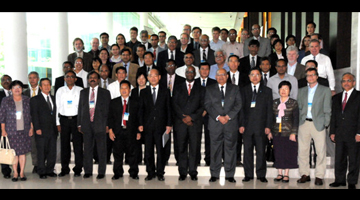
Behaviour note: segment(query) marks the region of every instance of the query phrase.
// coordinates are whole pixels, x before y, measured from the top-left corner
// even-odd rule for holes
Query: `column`
[[[5,73],[11,76],[13,80],[19,80],[26,84],[27,84],[28,64],[27,34],[26,13],[24,12],[9,12],[4,14],[6,20],[6,24],[4,30],[4,45],[5,49],[4,53],[5,69]]]
[[[50,13],[53,14],[53,25],[54,31],[52,32],[51,45],[51,52],[52,74],[52,85],[56,84],[55,83],[55,78],[60,76],[63,75],[62,64],[63,62],[67,61],[67,57],[69,53],[68,51],[69,47],[68,24],[68,17],[67,12],[58,12],[54,13]]]

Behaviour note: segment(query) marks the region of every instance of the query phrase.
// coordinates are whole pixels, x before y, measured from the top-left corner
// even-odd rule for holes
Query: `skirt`
[[[23,155],[29,152],[31,152],[31,138],[28,133],[25,133],[25,131],[17,131],[15,132],[8,132],[8,136],[10,147],[15,150],[16,156]]]
[[[284,137],[279,135],[273,137],[273,148],[275,160],[274,163],[274,167],[278,169],[291,169],[298,168],[297,158],[298,152],[298,142],[294,142],[290,140],[289,141],[289,137]]]

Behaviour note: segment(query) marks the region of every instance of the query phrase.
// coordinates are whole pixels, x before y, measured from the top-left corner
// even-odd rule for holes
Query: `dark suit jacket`
[[[93,55],[89,53],[85,52],[83,52],[83,68],[86,72],[90,72],[93,68],[92,67],[92,63]],[[77,57],[77,56],[76,52],[69,54],[67,60],[68,58],[68,61],[73,63],[75,66],[75,60]]]
[[[182,77],[177,75],[177,74],[173,74],[176,75],[172,77],[173,81],[174,81],[173,92],[172,97],[174,94],[175,89],[176,91],[176,85],[180,84],[185,82],[185,79]],[[167,75],[167,74],[163,75],[162,75],[160,80],[159,83],[161,85],[166,88],[168,87],[167,82],[168,84]]]
[[[248,57],[251,55],[246,56],[242,58],[240,58],[240,64],[238,68],[238,71],[247,75],[249,74],[251,67],[250,61],[250,57]],[[261,57],[257,56],[256,65],[256,67],[260,68],[259,67],[261,63]]]
[[[31,91],[31,87],[30,85],[28,89],[27,87],[26,91],[25,89],[22,94],[26,96],[31,97],[32,89]],[[41,93],[40,86],[38,89],[38,94],[40,94]]]
[[[108,126],[108,120],[107,122],[108,117],[110,100],[111,100],[110,93],[108,90],[98,87],[95,109],[94,117],[94,121],[93,121],[95,129],[94,132],[97,133],[104,133],[105,135],[106,130],[106,126]],[[81,131],[85,133],[90,132],[91,132],[90,127],[90,123],[89,100],[89,96],[91,87],[89,87],[82,90],[81,89],[78,110],[77,125],[81,127]]]
[[[171,109],[170,90],[163,86],[159,84],[159,90],[157,96],[155,106],[152,97],[152,92],[151,86],[147,86],[146,88],[141,90],[140,95],[138,118],[139,120],[139,126],[144,126],[144,131],[146,135],[146,130],[156,130],[162,134],[165,130],[166,126],[172,126],[171,115]]]
[[[324,86],[329,87],[329,81],[327,79],[320,77],[318,77],[318,80],[317,80],[319,84]],[[305,78],[299,79],[298,82],[298,88],[301,88],[307,86],[307,82],[306,77]]]
[[[187,125],[182,122],[183,115],[189,115],[192,119],[194,128],[199,130],[197,131],[201,131],[202,125],[201,127],[202,122],[201,117],[202,119],[202,114],[204,110],[204,104],[205,88],[198,83],[194,82],[193,86],[189,97],[188,92],[188,87],[185,82],[184,82],[173,87],[176,91],[172,98],[172,106],[174,113],[174,127],[182,128],[186,128]]]
[[[46,136],[50,136],[49,134],[51,133],[55,135],[57,135],[56,119],[56,106],[55,97],[51,95],[50,96],[53,106],[52,105],[52,110],[49,109],[46,99],[44,97],[40,91],[38,94],[30,99],[30,110],[32,118],[32,122],[34,127],[34,134],[36,134],[36,137]],[[42,131],[42,136],[38,135],[35,133],[38,129]]]
[[[243,87],[251,82],[250,81],[250,80],[247,74],[243,73],[240,72],[239,75],[238,80],[239,78],[239,80],[238,84],[239,88]],[[229,76],[227,80],[228,83],[231,83],[232,82],[231,78],[232,80],[232,77],[230,77],[230,72],[231,71],[227,72],[228,76]]]
[[[121,134],[122,130],[122,126],[121,126],[123,118],[122,114],[123,112],[123,104],[121,96],[118,97],[113,99],[112,99],[109,106],[110,110],[109,109],[108,123],[109,129],[112,129],[115,134]],[[127,104],[127,109],[126,109],[129,114],[129,118],[126,124],[128,132],[133,136],[131,137],[136,137],[136,135],[138,128],[138,116],[137,118],[138,110],[138,103],[137,99],[133,97],[133,93],[132,92],[132,96],[129,97]],[[134,90],[138,90],[138,88],[135,88],[131,91],[134,92]]]
[[[256,104],[255,108],[251,108],[252,95],[253,93],[251,84],[249,84],[242,88],[241,89],[242,99],[243,104],[243,108],[240,114],[241,115],[240,119],[240,128],[241,126],[245,127],[245,134],[255,134],[259,135],[264,133],[265,128],[272,128],[273,111],[272,108],[273,101],[272,94],[272,90],[261,83],[257,92]]]
[[[200,49],[194,50],[193,49],[194,59],[194,65],[199,67],[201,62],[201,55],[199,54],[202,54],[203,50],[201,47]],[[210,64],[210,66],[214,64],[215,64],[215,59],[214,50],[210,49],[210,47],[208,47],[208,51],[206,62]]]
[[[332,97],[332,106],[330,127],[330,134],[335,134],[335,141],[348,141],[355,142],[355,135],[360,132],[360,92],[354,89],[349,98],[348,95],[348,100],[345,107],[344,112],[342,112],[342,97],[343,91],[337,94]]]
[[[208,78],[206,82],[206,87],[211,85],[217,83],[217,81],[211,78]],[[195,79],[195,82],[198,84],[202,85],[202,80],[200,76],[199,78]]]
[[[160,70],[162,75],[167,73],[165,69],[166,65],[166,63],[169,59],[168,49],[158,53],[157,64]],[[184,65],[184,53],[179,50],[180,49],[175,49],[175,58],[176,66],[178,66],[179,67]]]
[[[224,103],[224,107],[222,107],[221,98],[221,93],[218,84],[213,84],[207,87],[206,86],[205,103],[204,101],[205,108],[209,115],[209,120],[208,129],[211,131],[223,132],[221,131],[231,132],[238,131],[239,125],[239,112],[242,108],[242,101],[239,88],[238,86],[231,84],[226,84],[225,96]],[[231,119],[227,124],[223,125],[218,121],[216,119],[218,115],[223,116],[228,115]]]
[[[60,76],[55,79],[55,83],[54,94],[56,94],[56,92],[60,87],[64,86],[65,78],[64,76]],[[84,87],[82,78],[77,76],[76,79],[77,77],[76,83],[75,81],[75,85],[83,88]]]

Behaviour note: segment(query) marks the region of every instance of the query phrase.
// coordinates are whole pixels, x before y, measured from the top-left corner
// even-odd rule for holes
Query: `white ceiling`
[[[160,29],[167,31],[168,35],[174,35],[178,38],[182,32],[184,24],[188,24],[193,27],[197,26],[201,28],[203,34],[206,34],[212,37],[211,30],[213,27],[218,26],[221,30],[221,28],[225,28],[229,29],[234,28],[237,30],[239,30],[243,17],[245,12],[153,12],[152,15],[158,19],[161,23],[166,26]]]

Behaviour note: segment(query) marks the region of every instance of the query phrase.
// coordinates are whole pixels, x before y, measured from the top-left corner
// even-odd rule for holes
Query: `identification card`
[[[129,113],[127,112],[125,112],[123,118],[123,120],[128,121],[129,117]]]
[[[255,108],[256,104],[256,101],[252,101],[251,104],[250,108]]]
[[[90,101],[89,104],[89,108],[95,108],[95,101]]]
[[[224,100],[221,100],[222,107],[224,107]]]
[[[308,112],[311,112],[312,104],[313,103],[308,103]]]
[[[72,102],[73,104],[72,100],[68,100],[67,103],[67,107],[70,108],[72,107]]]
[[[281,123],[282,119],[281,117],[276,117],[276,123]]]
[[[21,111],[16,111],[16,119],[19,120],[21,119],[22,113]]]

